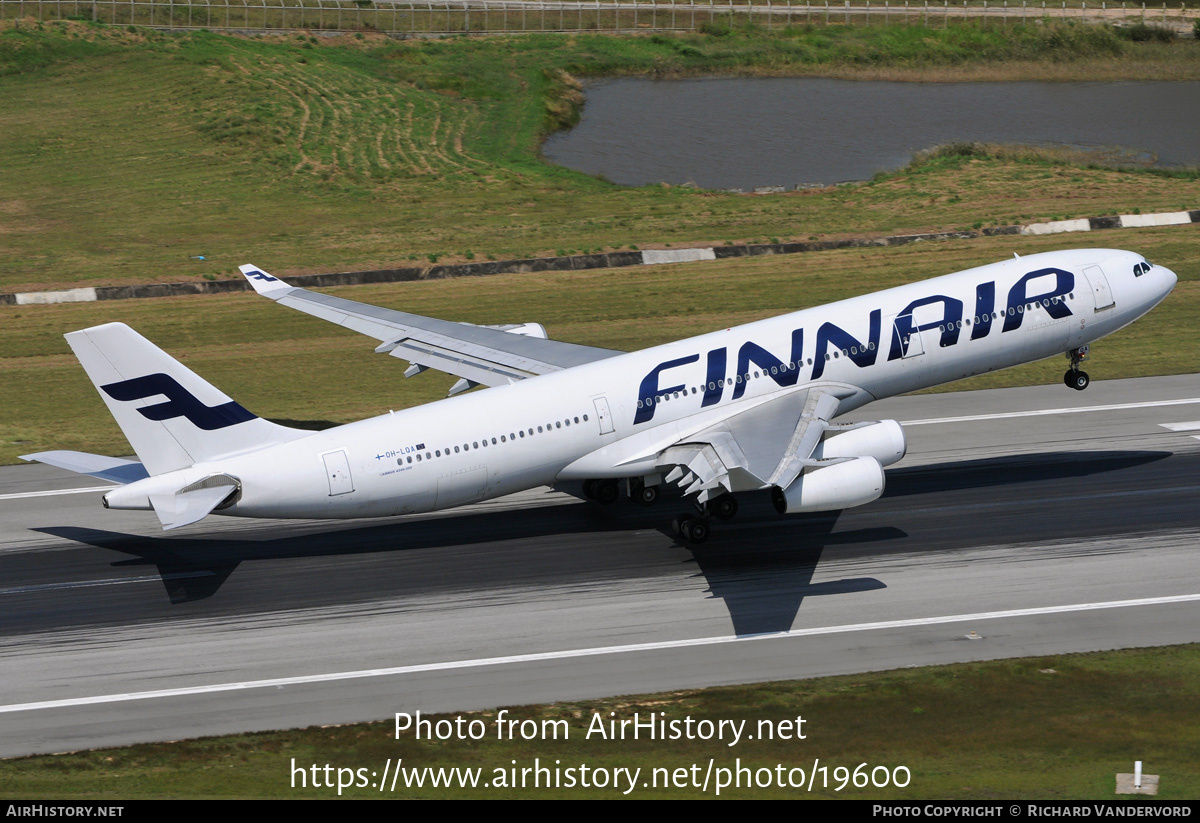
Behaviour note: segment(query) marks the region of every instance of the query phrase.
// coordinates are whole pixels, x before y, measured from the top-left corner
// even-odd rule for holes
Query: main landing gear
[[[629,486],[630,497],[639,504],[643,506],[648,507],[655,505],[659,499],[659,489],[657,485],[647,485],[640,479],[630,479]]]
[[[1071,366],[1064,375],[1064,383],[1069,387],[1079,391],[1086,389],[1090,383],[1090,379],[1087,373],[1079,369],[1079,363],[1089,358],[1089,347],[1086,345],[1067,352],[1065,356],[1070,360]]]
[[[605,505],[610,505],[616,502],[620,495],[620,488],[617,480],[609,479],[587,480],[583,482],[583,491],[586,497]]]
[[[738,508],[737,500],[732,494],[726,493],[709,502],[696,504],[697,515],[683,515],[672,522],[673,531],[687,542],[698,545],[704,543],[711,534],[710,522],[712,517],[722,520],[730,520],[737,514]]]
[[[590,479],[583,482],[583,492],[586,498],[593,500],[604,505],[611,505],[621,497],[620,481],[613,479]],[[641,505],[649,507],[657,503],[659,496],[659,490],[657,486],[647,485],[639,478],[629,480],[629,487],[630,497]]]
[[[736,497],[729,492],[704,503],[695,502],[695,512],[682,515],[672,522],[673,531],[687,542],[696,545],[704,543],[710,536],[712,519],[730,520],[737,515],[739,507]],[[621,497],[620,481],[613,479],[591,479],[583,482],[584,497],[605,505],[611,505]],[[656,504],[660,497],[660,486],[646,484],[642,478],[632,478],[628,480],[630,498],[643,506],[649,507]]]

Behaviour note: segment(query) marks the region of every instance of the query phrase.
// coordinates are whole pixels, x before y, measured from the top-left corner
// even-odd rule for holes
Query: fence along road
[[[378,32],[393,36],[573,31],[697,31],[700,27],[750,21],[768,28],[814,24],[885,25],[895,23],[945,25],[952,19],[997,22],[1003,24],[1047,18],[1114,24],[1145,22],[1189,34],[1200,10],[1182,5],[1170,8],[1133,2],[1120,3],[1054,0],[965,0],[961,3],[902,0],[822,2],[695,2],[558,2],[543,0],[428,0],[424,2],[375,2],[371,0],[130,0],[0,0],[0,20],[33,18],[39,21],[69,19],[167,29],[208,29],[234,31]]]

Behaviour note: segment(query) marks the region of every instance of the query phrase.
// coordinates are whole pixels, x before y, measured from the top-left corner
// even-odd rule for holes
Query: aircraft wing
[[[352,301],[292,286],[252,265],[239,267],[256,292],[286,306],[340,325],[382,341],[375,351],[409,361],[411,365],[404,375],[412,376],[426,369],[435,369],[461,378],[449,392],[455,394],[478,385],[497,386],[615,356],[622,352],[547,339],[544,328],[534,323],[504,326],[481,326],[436,319]]]
[[[744,491],[776,486],[786,489],[808,466],[829,465],[839,460],[814,459],[812,455],[828,429],[841,401],[836,391],[826,387],[814,387],[784,394],[777,398],[727,418],[668,447],[658,455],[658,468],[666,473],[665,482],[679,484],[685,495],[695,493],[702,503],[727,492]]]

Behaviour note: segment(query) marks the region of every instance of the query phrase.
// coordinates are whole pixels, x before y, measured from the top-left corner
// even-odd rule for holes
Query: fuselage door
[[[346,452],[340,450],[322,455],[326,469],[329,486],[329,496],[335,496],[355,491]]]
[[[594,404],[600,428],[600,433],[605,434],[612,433],[614,429],[609,405],[605,397],[601,396],[594,398]]]
[[[1103,270],[1097,266],[1088,266],[1083,269],[1084,276],[1091,286],[1095,301],[1095,311],[1099,312],[1113,307],[1115,303],[1109,283]]]
[[[900,347],[903,354],[902,359],[907,359],[924,354],[924,348],[922,338],[922,333],[916,330],[915,322],[911,314],[896,317],[892,325],[892,336],[900,341]]]

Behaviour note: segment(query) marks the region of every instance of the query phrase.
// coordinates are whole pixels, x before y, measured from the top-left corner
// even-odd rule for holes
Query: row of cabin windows
[[[670,393],[638,400],[637,409],[697,393],[702,387],[693,387]],[[850,356],[875,350],[876,346],[872,341],[864,346],[854,346],[824,354],[825,360],[837,359],[841,356]],[[764,369],[725,379],[724,384],[730,386],[768,375],[768,370]],[[783,374],[796,369],[805,362],[810,366],[814,364],[811,357],[799,364],[793,362],[769,368],[770,375]],[[938,330],[943,333],[954,327],[961,328],[972,325],[972,317],[949,325],[939,325]],[[1023,313],[1027,309],[1031,312],[1039,303],[1032,302],[1026,305],[1008,308],[1007,314]],[[1062,297],[1044,298],[1039,304],[1045,307],[1059,303]],[[991,320],[997,320],[1005,313],[992,311]],[[708,382],[707,390],[716,390],[718,381]],[[977,325],[984,316],[977,316],[973,318]],[[1073,300],[1074,294],[1070,293],[1069,297]]]
[[[526,430],[521,430],[497,437],[485,438],[458,446],[449,447],[415,454],[415,461],[420,462],[459,453],[488,447],[489,443],[493,446],[524,439],[527,435],[532,438],[535,434],[535,429],[531,427]],[[554,429],[560,429],[571,426],[573,421],[576,425],[589,420],[589,415],[578,416],[537,426],[536,433],[547,433]],[[414,462],[414,455],[397,459],[397,465],[411,464]]]
[[[990,317],[992,321],[998,320],[1006,314],[1010,316],[1028,311],[1032,311],[1039,306],[1048,308],[1061,302],[1065,302],[1065,298],[1053,297],[1014,307],[1008,307],[1007,312],[1001,311],[993,311]],[[973,321],[977,324],[987,319],[987,315],[977,315],[977,316],[946,325],[939,325],[938,332],[944,332],[956,328],[970,327]],[[1070,293],[1068,298],[1073,299],[1074,295]]]
[[[801,367],[805,361],[800,362],[791,362],[759,371],[748,372],[724,379],[724,381],[710,381],[707,385],[707,390],[715,390],[720,383],[731,386],[769,375],[783,374]],[[639,408],[686,396],[690,393],[695,396],[704,386],[694,387],[685,388],[680,391],[647,398],[638,401],[637,407]],[[859,347],[853,347],[849,350],[842,350],[842,354],[859,354]],[[869,349],[874,350],[876,344],[870,343],[862,347],[863,352]],[[813,358],[808,358],[806,362],[810,367],[813,363]],[[825,358],[830,360],[830,355],[826,353]],[[833,356],[837,357],[838,353],[834,352]]]

